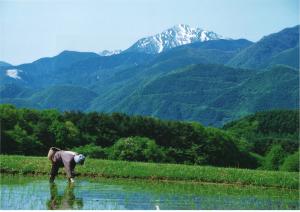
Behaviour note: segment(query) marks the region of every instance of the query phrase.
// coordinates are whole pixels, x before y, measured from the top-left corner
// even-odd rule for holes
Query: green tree
[[[57,146],[61,148],[69,148],[76,145],[77,142],[76,141],[78,140],[79,132],[75,125],[71,122],[70,121],[62,122],[55,120],[55,122],[54,120],[49,128],[49,129],[54,135],[56,143]]]
[[[94,144],[88,144],[88,145],[77,147],[72,149],[72,150],[81,154],[83,154],[92,158],[100,158],[104,159],[108,157],[106,149],[101,147],[102,146],[97,146]]]
[[[269,152],[268,152],[266,156],[263,164],[263,168],[269,170],[278,170],[280,165],[282,164],[286,155],[286,153],[281,146],[282,145],[273,145]]]
[[[212,128],[208,128],[207,130],[208,134],[208,139],[205,145],[203,150],[205,153],[205,159],[208,164],[218,166],[233,166],[238,167],[243,165],[241,163],[240,165],[241,157],[240,159],[241,153],[239,149],[238,149],[233,140],[234,140],[230,135],[225,132],[224,131]]]
[[[7,131],[8,136],[10,136],[12,140],[14,140],[16,144],[15,149],[13,153],[19,154],[32,155],[40,155],[41,153],[42,144],[39,142],[35,136],[36,135],[28,135],[28,133],[18,125],[16,125],[15,124],[14,129]]]
[[[130,137],[126,138],[122,138],[117,141],[112,147],[111,149],[111,153],[110,157],[113,159],[121,160],[136,161],[144,161],[155,162],[162,161],[163,159],[163,154],[160,148],[156,145],[155,141],[148,138],[142,137]]]
[[[280,167],[280,170],[284,171],[299,172],[299,151],[295,152],[294,154],[290,155],[285,158],[283,163]]]
[[[16,124],[18,123],[19,117],[19,111],[12,105],[2,104],[4,105],[0,105],[0,115],[1,125],[0,129],[1,139],[0,152],[3,153],[14,153],[16,150],[16,142],[13,140],[11,135],[8,135],[8,131],[13,129]]]

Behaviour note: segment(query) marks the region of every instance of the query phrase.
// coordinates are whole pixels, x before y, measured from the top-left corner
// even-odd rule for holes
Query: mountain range
[[[0,61],[0,67],[3,66],[12,66],[12,65],[6,62],[2,61]]]
[[[101,56],[97,53],[65,51],[54,57],[40,59],[31,63],[14,66],[8,64],[0,67],[0,89],[1,103],[10,103],[20,107],[27,107],[43,109],[48,108],[56,108],[60,110],[70,110],[116,112],[154,116],[167,119],[199,121],[206,125],[221,126],[229,121],[257,111],[273,109],[292,109],[299,108],[299,26],[291,27],[264,37],[255,43],[245,39],[229,39],[210,31],[190,27],[186,25],[178,25],[159,34],[139,40],[126,50]]]

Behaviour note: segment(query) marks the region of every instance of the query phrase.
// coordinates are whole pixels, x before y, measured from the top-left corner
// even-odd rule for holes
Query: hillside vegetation
[[[256,114],[252,119],[248,117],[239,121],[225,125],[224,130],[213,128],[207,128],[196,122],[165,121],[154,118],[139,116],[130,116],[118,113],[109,114],[97,113],[67,112],[61,113],[56,110],[48,110],[40,111],[29,109],[17,109],[11,105],[0,105],[1,129],[1,154],[46,155],[51,146],[56,146],[63,149],[72,149],[95,158],[119,160],[153,162],[194,164],[230,167],[260,168],[277,170],[285,163],[283,170],[296,171],[291,168],[287,168],[287,164],[294,168],[292,155],[298,151],[297,128],[297,112],[291,111],[285,111],[279,112],[275,111],[267,112],[262,115]],[[266,129],[283,129],[277,132],[267,131]],[[283,152],[279,162],[276,158]],[[254,123],[261,123],[258,128]],[[289,118],[284,118],[287,113]]]
[[[241,140],[245,141],[244,149],[247,149],[248,152],[253,152],[257,154],[256,157],[260,155],[265,157],[261,162],[261,168],[271,170],[276,170],[280,169],[285,170],[299,171],[299,146],[299,111],[274,110],[276,111],[257,112],[256,114],[247,116],[241,119],[227,124],[222,128],[229,132],[230,132]]]
[[[256,43],[246,48],[230,60],[227,64],[234,67],[247,68],[260,69],[268,67],[270,64],[274,64],[275,60],[279,59],[278,60],[279,64],[293,65],[295,68],[299,68],[298,63],[299,59],[295,56],[300,54],[293,49],[299,46],[299,24],[297,26],[285,29],[279,32],[275,33],[265,36],[260,40]]]
[[[264,72],[256,72],[252,70],[230,68],[222,65],[193,65],[168,73],[170,74],[155,78],[141,87],[137,92],[133,92],[129,97],[125,97],[119,104],[115,104],[110,110],[124,112],[132,114],[152,115],[166,119],[199,121],[205,125],[221,126],[226,122],[257,111],[275,109],[289,109],[298,107],[298,85],[299,75],[297,70],[286,66],[276,66]]]

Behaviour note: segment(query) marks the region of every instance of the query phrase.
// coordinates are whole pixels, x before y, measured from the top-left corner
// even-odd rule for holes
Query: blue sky
[[[158,33],[177,24],[183,23],[195,27],[203,28],[231,38],[244,38],[254,41],[259,40],[262,36],[299,24],[298,0],[59,0],[0,0],[0,60],[15,64],[31,62],[42,57],[53,56],[64,50],[89,51],[98,52],[105,49],[111,50],[116,49],[126,49],[140,38]]]

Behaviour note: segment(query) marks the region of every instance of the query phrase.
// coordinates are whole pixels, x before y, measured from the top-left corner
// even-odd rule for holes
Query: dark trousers
[[[50,182],[53,182],[58,173],[59,168],[64,166],[62,165],[64,164],[57,162],[52,162],[52,166],[50,174]],[[71,178],[74,178],[76,174],[75,175],[74,169],[72,169],[70,170],[71,176]]]
[[[58,173],[59,167],[60,169],[60,164],[52,162],[52,166],[50,174],[50,181],[53,182]]]

